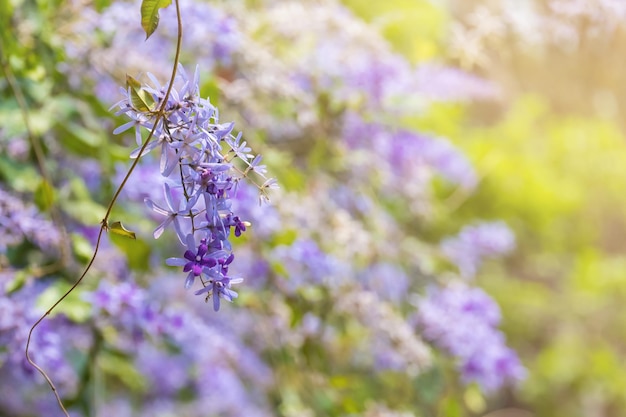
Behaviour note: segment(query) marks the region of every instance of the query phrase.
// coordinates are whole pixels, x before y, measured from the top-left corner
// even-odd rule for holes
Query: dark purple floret
[[[211,257],[206,257],[208,249],[206,239],[202,239],[201,243],[198,247],[197,253],[196,251],[195,255],[192,251],[188,250],[185,251],[184,256],[189,261],[184,267],[183,271],[186,272],[192,271],[195,276],[200,276],[202,272],[205,267],[213,267],[218,263],[215,259]]]

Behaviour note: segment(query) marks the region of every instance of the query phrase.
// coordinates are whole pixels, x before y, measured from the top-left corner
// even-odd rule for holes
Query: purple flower
[[[209,295],[214,294],[215,309],[219,308],[219,297],[231,301],[237,295],[229,289],[232,280],[226,276],[229,265],[234,258],[229,239],[233,228],[235,237],[239,237],[251,225],[231,210],[231,194],[234,194],[240,181],[254,174],[264,182],[259,188],[260,192],[267,199],[267,189],[274,187],[275,182],[265,176],[266,168],[260,164],[261,156],[252,154],[241,134],[233,135],[234,123],[219,123],[219,112],[209,101],[199,97],[199,77],[197,68],[191,79],[180,65],[178,80],[164,104],[167,86],[162,86],[152,74],[147,74],[153,85],[142,85],[140,93],[151,96],[155,108],[164,106],[165,115],[157,122],[155,113],[142,104],[132,100],[133,95],[139,94],[135,85],[122,90],[124,98],[116,105],[119,109],[117,114],[124,114],[136,123],[128,123],[115,130],[120,131],[133,126],[151,130],[155,125],[155,140],[147,145],[146,150],[161,148],[161,175],[167,177],[177,170],[170,180],[178,179],[184,200],[175,204],[170,186],[166,183],[164,187],[167,208],[157,205],[150,199],[144,200],[150,209],[166,218],[155,230],[154,237],[158,238],[169,224],[173,224],[179,239],[187,247],[182,258],[169,258],[166,263],[171,266],[182,266],[187,275],[185,288],[191,287],[197,276],[201,280]],[[197,233],[202,239],[197,247],[193,236]],[[232,163],[235,158],[241,163]],[[139,156],[135,151],[132,156]]]
[[[205,268],[210,268],[217,265],[217,261],[215,257],[208,256],[208,248],[206,239],[202,239],[199,246],[196,248],[195,240],[193,234],[188,234],[186,238],[186,246],[187,250],[184,253],[183,258],[168,258],[165,263],[170,266],[183,266],[183,272],[189,272],[189,273],[185,282],[185,288],[190,288],[193,284],[195,278],[201,275]]]
[[[293,242],[290,246],[282,245],[274,248],[273,259],[281,264],[284,277],[280,282],[284,287],[287,292],[293,292],[302,287],[314,285],[333,285],[332,278],[335,276],[342,266],[336,258],[324,252],[313,239],[300,238]]]
[[[448,238],[443,240],[440,245],[443,254],[457,266],[462,276],[466,278],[470,278],[474,277],[484,258],[488,258],[503,255],[511,251],[515,248],[515,236],[504,222],[499,221],[497,222],[487,222],[476,225],[465,226],[457,236]]]
[[[352,149],[364,150],[371,153],[378,161],[375,168],[381,172],[385,188],[399,187],[407,183],[398,179],[412,177],[411,186],[413,188],[421,183],[426,184],[429,179],[428,173],[437,173],[447,180],[466,189],[472,189],[477,184],[477,176],[470,162],[465,155],[450,142],[443,138],[431,137],[417,132],[404,129],[398,130],[392,127],[380,123],[366,122],[361,116],[354,113],[348,113],[344,120],[343,138]],[[369,165],[366,169],[372,169]]]
[[[162,234],[167,226],[172,223],[179,239],[183,243],[186,237],[181,228],[179,217],[184,217],[190,215],[189,207],[193,207],[195,201],[193,198],[186,202],[179,204],[177,209],[169,186],[166,182],[163,186],[164,188],[164,194],[167,206],[167,209],[161,207],[148,198],[144,200],[145,204],[152,210],[161,215],[167,216],[166,218],[155,230],[153,234],[155,239],[158,239]]]
[[[230,302],[232,302],[234,298],[238,298],[238,294],[229,288],[233,284],[237,284],[243,282],[243,278],[236,278],[232,279],[228,277],[224,276],[220,279],[209,279],[205,284],[204,288],[195,292],[196,295],[207,294],[207,298],[213,296],[213,302],[214,310],[218,311],[220,307],[220,299],[223,298]]]
[[[359,279],[365,288],[377,293],[381,299],[390,301],[394,303],[399,303],[405,298],[409,288],[409,279],[404,271],[399,266],[389,263],[378,263],[369,266],[360,274]]]
[[[487,392],[495,390],[508,383],[521,380],[525,375],[525,371],[514,351],[505,346],[504,335],[496,329],[500,321],[500,311],[496,303],[481,289],[469,287],[463,283],[457,282],[445,288],[431,287],[425,296],[418,300],[416,322],[426,338],[458,359],[458,367],[465,382],[476,382]]]
[[[51,251],[59,245],[61,235],[54,225],[49,221],[44,219],[37,209],[34,206],[25,204],[19,197],[4,190],[0,186],[0,253],[4,252],[9,246],[16,245],[27,239],[44,250]]]

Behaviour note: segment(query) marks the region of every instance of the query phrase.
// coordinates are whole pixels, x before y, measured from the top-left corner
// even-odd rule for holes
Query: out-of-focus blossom
[[[0,189],[0,253],[6,251],[7,247],[21,243],[25,239],[27,239],[44,250],[50,251],[56,248],[60,243],[60,234],[56,227],[49,221],[43,218],[34,205],[26,204],[17,196],[1,188]]]
[[[35,305],[37,298],[47,286],[40,283],[29,283],[20,289],[9,294],[4,290],[14,277],[8,270],[0,274],[0,384],[4,387],[0,392],[0,412],[5,412],[9,415],[21,416],[32,415],[33,409],[47,406],[56,411],[56,405],[53,397],[49,398],[39,395],[39,390],[46,392],[48,387],[41,385],[43,381],[37,371],[28,364],[24,352],[30,327],[44,312]],[[71,322],[63,314],[45,319],[32,334],[29,351],[31,359],[54,376],[55,385],[61,394],[69,397],[75,394],[79,388],[79,376],[69,359],[71,353],[77,351],[85,352],[91,344],[91,336],[88,328],[82,327]]]
[[[150,158],[143,158],[137,166],[128,180],[123,189],[123,194],[128,200],[140,203],[146,199],[150,199],[154,201],[162,201],[164,184],[168,183],[168,178],[160,175],[154,175],[155,171],[158,172],[160,166]],[[128,167],[121,164],[117,166],[114,182],[115,186],[119,185],[128,171]]]
[[[263,240],[267,238],[273,233],[280,231],[281,223],[280,216],[275,206],[267,204],[263,204],[259,199],[258,189],[247,182],[240,182],[233,198],[233,211],[238,213],[240,217],[246,219],[251,223],[252,231],[254,238]]]
[[[373,291],[351,290],[338,298],[336,307],[338,311],[348,313],[370,331],[369,337],[362,342],[367,346],[366,352],[355,353],[355,359],[367,361],[373,359],[373,365],[380,370],[388,369],[405,372],[413,377],[431,364],[431,356],[428,348],[405,319],[400,316],[389,304],[379,298]]]
[[[506,254],[515,249],[515,235],[504,222],[499,221],[497,222],[487,222],[476,225],[465,226],[457,236],[447,238],[442,241],[440,246],[444,255],[458,267],[462,276],[466,278],[473,278],[485,258],[491,258]]]
[[[338,279],[344,266],[340,260],[325,252],[312,240],[308,239],[298,239],[290,245],[282,245],[275,248],[271,259],[280,265],[279,278],[280,276],[280,284],[287,293],[296,292],[299,288],[307,286],[324,285],[332,288],[337,285]]]
[[[96,84],[95,90],[99,98],[105,103],[112,103],[116,100],[118,79],[122,79],[125,73],[132,74],[149,69],[164,79],[168,74],[170,66],[165,64],[173,58],[177,29],[176,13],[173,7],[161,9],[158,30],[152,35],[149,42],[145,42],[145,31],[136,23],[141,21],[140,10],[140,2],[114,2],[101,13],[76,1],[69,7],[75,7],[81,16],[64,29],[81,35],[69,38],[65,45],[67,56],[75,65],[62,65],[62,70],[68,73],[71,82],[77,85],[86,78]],[[221,9],[210,4],[197,1],[181,2],[181,12],[185,25],[185,35],[183,39],[183,63],[189,55],[197,63],[208,71],[220,65],[230,65],[232,52],[238,48],[240,35],[235,20]],[[132,45],[132,53],[128,53],[129,45]]]
[[[351,114],[346,120],[343,133],[346,142],[352,149],[363,149],[373,153],[378,158],[377,165],[371,168],[380,170],[383,181],[383,190],[391,188],[399,188],[403,184],[409,182],[418,187],[425,187],[433,172],[439,174],[451,182],[467,189],[473,188],[477,182],[477,176],[467,157],[445,139],[431,137],[415,132],[403,129],[399,130],[377,123],[368,123],[355,114]],[[411,178],[411,181],[402,181],[401,178]]]
[[[162,286],[157,283],[151,290],[144,289],[131,282],[114,283],[103,280],[96,290],[88,294],[86,298],[100,314],[95,316],[95,326],[102,331],[115,329],[117,333],[109,342],[116,341],[116,346],[132,356],[142,377],[146,380],[145,399],[140,411],[127,407],[122,415],[136,415],[127,413],[151,410],[150,403],[159,399],[164,400],[191,416],[201,416],[208,412],[234,417],[239,415],[270,416],[265,410],[264,398],[260,393],[272,383],[271,371],[252,350],[247,347],[231,332],[224,332],[219,321],[214,322],[190,315],[189,311],[176,308],[163,307],[155,294]],[[187,400],[175,400],[182,391],[194,394]],[[159,278],[159,281],[169,280],[170,276]]]
[[[466,383],[477,382],[485,392],[491,392],[509,383],[515,383],[523,379],[526,373],[515,352],[506,346],[503,334],[496,329],[500,321],[500,311],[496,303],[481,289],[470,287],[463,283],[455,282],[444,288],[431,287],[426,295],[417,300],[417,313],[415,319],[417,326],[422,332],[425,338],[454,356],[458,361],[457,365],[463,379]]]
[[[408,291],[410,282],[409,278],[403,270],[399,266],[389,263],[378,263],[367,267],[360,273],[358,278],[365,288],[375,293],[383,300],[395,303],[399,303],[405,299]]]

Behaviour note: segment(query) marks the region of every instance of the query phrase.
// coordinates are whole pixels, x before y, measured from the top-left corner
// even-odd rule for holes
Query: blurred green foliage
[[[584,39],[577,49],[565,51],[553,46],[547,54],[525,49],[516,44],[500,44],[500,48],[511,48],[508,56],[486,46],[484,52],[495,58],[483,72],[502,86],[502,99],[497,103],[477,103],[468,107],[446,104],[431,107],[429,113],[406,123],[450,138],[470,155],[481,179],[477,192],[471,196],[455,195],[454,191],[444,190],[449,197],[435,213],[439,220],[428,233],[439,235],[477,218],[505,220],[516,232],[519,249],[503,263],[490,262],[479,277],[479,284],[498,300],[503,310],[505,332],[529,370],[529,377],[517,396],[520,404],[542,417],[563,417],[601,415],[614,416],[626,414],[626,366],[624,362],[626,341],[626,235],[626,141],[621,118],[615,117],[615,112],[602,112],[593,93],[608,88],[616,102],[621,103],[626,97],[621,93],[613,60],[616,52],[608,52],[600,39]],[[429,2],[392,2],[372,8],[366,1],[351,0],[346,2],[366,19],[385,21],[385,16],[404,14],[405,8],[420,14],[422,25],[400,19],[394,20],[394,30],[382,30],[399,51],[414,59],[434,58],[445,61],[455,61],[440,44],[454,19],[449,15],[444,15]],[[459,20],[467,19],[467,11],[484,4],[476,1],[462,4],[454,1],[450,12]],[[420,36],[414,45],[431,43],[436,54],[414,54],[418,48],[406,48],[411,35]],[[626,47],[622,31],[610,36],[611,45],[618,51]],[[445,415],[459,415],[454,406],[447,403]],[[549,70],[545,68],[568,68],[572,71]]]
[[[435,238],[452,232],[473,219],[503,219],[515,230],[519,249],[504,262],[490,262],[483,270],[478,282],[501,304],[509,344],[520,353],[530,375],[520,391],[509,395],[541,417],[585,417],[593,415],[626,415],[626,353],[626,314],[621,311],[626,302],[626,140],[621,121],[590,112],[585,115],[583,103],[562,101],[561,88],[550,90],[549,83],[559,71],[545,71],[548,59],[535,57],[517,70],[528,72],[528,91],[504,83],[503,99],[497,104],[435,105],[426,114],[403,121],[408,125],[445,136],[468,153],[481,177],[477,193],[465,196],[442,186],[440,207],[434,212],[437,220],[425,234]],[[105,173],[113,174],[116,161],[126,160],[126,153],[100,124],[97,111],[106,111],[91,99],[63,93],[71,89],[55,67],[63,58],[54,35],[55,11],[59,1],[0,1],[1,28],[10,27],[9,17],[19,8],[31,31],[18,36],[2,28],[2,60],[9,64],[26,96],[35,134],[57,131],[65,150],[99,160]],[[446,376],[436,372],[422,374],[413,385],[389,385],[384,377],[372,383],[353,385],[356,378],[337,368],[328,371],[329,379],[320,387],[314,375],[296,379],[301,385],[280,392],[282,412],[300,408],[298,393],[309,392],[320,416],[329,414],[329,408],[340,406],[336,412],[352,413],[376,390],[376,397],[387,397],[391,405],[398,398],[427,404],[436,416],[462,416],[467,408],[480,416],[485,401],[470,386],[463,397],[454,392],[443,396]],[[426,0],[377,2],[362,0],[345,0],[346,4],[366,20],[375,24],[393,45],[415,63],[431,59],[454,60],[446,55],[445,40],[454,17],[444,9]],[[56,190],[56,198],[64,211],[82,224],[97,224],[103,217],[108,195],[89,196],[83,178],[74,178]],[[31,193],[40,210],[48,209],[46,194],[52,191],[31,166],[17,163],[0,154],[0,179],[18,191]],[[6,137],[26,135],[16,101],[6,93],[0,104],[0,124]],[[139,390],[145,383],[123,359],[112,353],[101,358],[100,366]],[[150,249],[119,236],[111,240],[127,253],[132,268],[146,269]],[[497,80],[507,79],[524,55],[515,60],[498,62],[487,75]],[[81,300],[68,300],[63,311],[80,321],[85,313]],[[281,151],[269,150],[263,154],[271,167],[288,166]],[[90,251],[88,242],[75,237],[72,248],[79,259],[86,259]],[[281,184],[287,190],[301,188],[304,177],[275,174],[287,180]],[[590,91],[606,88],[605,78],[586,77],[585,86]],[[592,67],[612,68],[608,62],[619,54],[598,55]],[[41,305],[48,305],[67,284],[59,284],[43,296]],[[275,372],[298,372],[287,356],[275,360],[283,366]],[[588,59],[590,52],[586,49],[578,55],[563,57],[563,65]],[[295,238],[288,232],[276,238],[275,245],[291,242]],[[307,359],[316,362],[314,340],[309,341]],[[581,81],[569,73],[569,83]],[[0,79],[0,84],[6,92],[6,79]],[[50,166],[50,173],[63,167]]]
[[[525,358],[531,373],[522,395],[541,415],[562,416],[583,415],[586,402],[598,398],[602,410],[624,410],[626,404],[622,387],[626,376],[621,357],[626,336],[623,325],[625,317],[620,309],[626,300],[624,241],[626,199],[622,190],[626,172],[626,141],[617,126],[605,120],[551,114],[541,97],[519,97],[500,123],[492,127],[468,132],[466,148],[477,160],[483,179],[479,192],[468,200],[459,212],[504,218],[517,232],[518,250],[505,266],[484,274],[479,282],[500,301],[507,318],[506,330]]]

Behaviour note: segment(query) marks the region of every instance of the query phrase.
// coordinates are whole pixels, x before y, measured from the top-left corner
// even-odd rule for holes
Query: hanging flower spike
[[[251,225],[231,211],[231,199],[236,191],[238,182],[255,175],[263,180],[259,188],[263,198],[267,200],[267,189],[276,187],[275,180],[266,178],[266,167],[260,164],[261,157],[252,153],[241,133],[233,135],[234,123],[220,123],[218,109],[207,100],[200,97],[198,69],[190,80],[181,65],[177,81],[181,84],[181,88],[172,88],[164,107],[163,102],[168,86],[159,84],[153,74],[147,74],[153,85],[142,85],[130,76],[127,89],[123,90],[124,99],[118,103],[118,114],[126,114],[133,121],[118,127],[117,133],[132,127],[150,129],[154,126],[157,113],[153,110],[164,108],[164,113],[155,130],[155,140],[146,146],[142,156],[139,149],[134,151],[131,156],[139,158],[154,149],[161,149],[161,175],[179,183],[176,187],[181,189],[184,200],[177,204],[172,194],[172,188],[167,183],[164,187],[166,207],[162,207],[149,199],[144,200],[148,207],[165,218],[154,232],[154,237],[159,238],[167,227],[172,223],[180,242],[185,246],[183,256],[166,259],[166,265],[182,267],[187,274],[184,287],[190,288],[198,277],[205,288],[199,291],[214,297],[214,308],[218,311],[220,297],[232,301],[237,295],[229,286],[242,280],[227,277],[228,267],[234,258],[229,240],[232,229],[235,237],[239,237]],[[200,238],[200,244],[196,247],[196,238]]]

